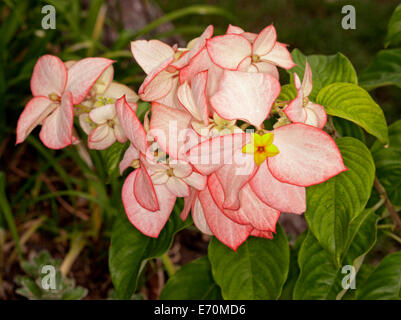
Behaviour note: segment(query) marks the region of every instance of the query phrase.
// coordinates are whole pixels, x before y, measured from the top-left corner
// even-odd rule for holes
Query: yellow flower
[[[252,143],[248,144],[243,147],[242,152],[245,153],[254,154],[254,158],[255,162],[258,166],[264,162],[267,157],[272,157],[278,154],[279,152],[278,148],[273,144],[274,134],[272,133],[267,133],[262,136],[258,134],[252,134]]]

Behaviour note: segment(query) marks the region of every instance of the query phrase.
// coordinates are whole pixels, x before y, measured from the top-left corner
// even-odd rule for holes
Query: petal
[[[112,130],[107,124],[104,124],[100,125],[93,130],[89,137],[89,141],[94,142],[98,142],[105,139],[108,136],[113,134]]]
[[[117,141],[121,143],[125,143],[128,140],[123,129],[121,125],[117,124],[115,124],[114,127],[114,134]]]
[[[133,161],[139,159],[139,152],[134,146],[130,145],[128,149],[126,151],[122,160],[119,165],[120,172],[121,176],[125,170],[129,167],[130,167]]]
[[[181,110],[185,110],[184,109],[179,102],[177,95],[179,85],[179,81],[178,77],[172,77],[170,81],[171,81],[171,87],[170,91],[166,95],[159,99],[155,99],[157,100],[153,101],[167,106]]]
[[[272,50],[267,54],[260,58],[266,61],[269,61],[287,70],[292,68],[296,65],[295,64],[292,59],[291,55],[287,48],[287,45],[283,44],[279,42],[276,42],[276,43]]]
[[[277,223],[280,213],[278,210],[274,209],[267,205],[257,197],[248,184],[246,184],[241,190],[239,196],[241,204],[240,208],[234,214],[242,214],[247,217],[250,224],[255,228],[261,230],[267,231],[271,231],[275,232]]]
[[[17,129],[17,138],[16,143],[18,144],[24,141],[27,137],[37,125],[41,124],[42,120],[46,118],[57,106],[57,104],[54,104],[51,100],[46,97],[34,97],[26,105],[24,110],[21,114],[18,120]]]
[[[79,115],[79,123],[82,130],[88,135],[89,135],[94,128],[91,125],[92,121],[90,120],[89,115],[88,113],[81,113],[83,114]]]
[[[223,203],[225,199],[224,196],[224,192],[221,184],[216,174],[211,174],[208,179],[208,187],[210,192],[213,199],[220,211],[230,219],[236,223],[243,225],[250,225],[249,220],[243,211],[229,210],[223,208]]]
[[[197,196],[197,192],[195,189],[191,188],[190,195],[186,197],[184,197],[184,206],[182,211],[180,214],[181,219],[184,221],[186,220],[190,211],[194,204],[195,199]]]
[[[186,183],[190,186],[198,190],[202,190],[206,187],[207,181],[207,177],[196,172],[192,172],[190,176],[183,178],[183,181]]]
[[[253,54],[260,56],[266,55],[268,53],[272,50],[276,42],[277,37],[276,30],[273,25],[270,25],[262,30],[258,35],[254,41],[253,46]]]
[[[122,200],[128,218],[132,224],[144,234],[150,237],[157,238],[167,221],[174,206],[176,198],[164,185],[157,185],[154,187],[160,209],[154,212],[148,210],[142,207],[137,201],[133,191],[134,189],[134,183],[139,170],[136,170],[127,177],[122,189]]]
[[[158,40],[139,40],[131,42],[131,51],[137,63],[139,64],[146,74],[148,74],[164,62],[171,59],[174,55],[174,50],[168,45]]]
[[[112,82],[114,75],[114,69],[112,65],[110,65],[101,75],[97,80],[95,83],[93,87],[95,90],[96,95],[101,95],[108,89]]]
[[[111,98],[116,100],[120,98],[125,95],[128,103],[135,103],[137,102],[139,98],[137,94],[131,89],[125,85],[116,82],[112,82],[104,93],[103,96],[106,98]]]
[[[243,133],[238,133],[234,134],[230,134],[216,137],[206,140],[191,148],[187,153],[187,157],[191,164],[201,173],[208,176],[210,173],[214,172],[226,164],[232,164],[234,159],[234,154],[236,150],[241,149],[245,144],[249,143],[250,137]]]
[[[241,28],[240,27],[229,24],[229,27],[227,29],[226,34],[240,34],[244,33],[244,30]]]
[[[144,129],[142,125],[131,106],[126,102],[125,97],[121,97],[123,98],[118,99],[115,105],[117,114],[120,124],[124,130],[125,134],[131,142],[135,148],[144,153],[145,153],[148,148],[148,143],[147,134]]]
[[[308,97],[312,91],[313,84],[312,81],[312,70],[307,60],[306,62],[304,76],[302,82],[302,87],[303,93],[305,97]]]
[[[114,104],[109,104],[102,106],[92,109],[92,110],[89,114],[90,119],[94,122],[98,124],[103,124],[107,122],[108,120],[112,120],[116,115],[116,111],[115,106]]]
[[[138,203],[144,208],[152,212],[156,211],[160,209],[158,201],[152,180],[143,166],[138,170],[134,184],[134,188],[133,189],[135,197]]]
[[[243,153],[241,149],[235,151],[233,164],[225,165],[216,171],[216,175],[220,182],[224,192],[224,203],[222,204],[223,208],[228,209],[235,210],[239,209],[240,205],[239,195],[242,188],[251,178],[254,173],[256,168],[254,158],[252,154]]]
[[[332,138],[325,132],[317,128],[304,124],[298,123],[283,126],[274,130],[274,143],[281,153],[267,160],[269,169],[275,178],[282,182],[302,186],[309,186],[323,182],[340,173],[348,169],[344,165],[340,151]]]
[[[194,99],[191,88],[187,81],[180,85],[177,92],[178,99],[181,105],[190,113],[192,117],[199,121],[202,121],[202,117],[199,109]]]
[[[282,212],[301,214],[306,211],[306,201],[305,188],[281,182],[274,178],[268,169],[266,161],[258,169],[256,173],[249,182],[249,184],[255,194],[265,203],[269,206]]]
[[[222,78],[219,91],[210,99],[211,106],[220,117],[230,120],[239,119],[250,123],[255,126],[259,127],[267,117],[270,112],[272,105],[280,93],[280,84],[277,79],[268,74],[262,73],[251,73],[235,71],[225,71]]]
[[[234,222],[221,212],[222,211],[218,208],[211,195],[208,188],[207,188],[199,193],[199,198],[204,214],[207,224],[214,235],[224,244],[236,251],[239,246],[246,240],[253,228],[249,225],[244,225],[238,224]]]
[[[73,116],[73,107],[72,96],[70,92],[65,92],[62,97],[60,106],[49,116],[43,120],[43,125],[40,134],[40,139],[48,148],[53,149],[60,149],[72,144]]]
[[[324,107],[318,104],[313,103],[311,102],[307,102],[309,103],[305,106],[306,114],[306,119],[305,123],[311,125],[315,126],[321,129],[324,127],[327,121],[327,114]]]
[[[67,83],[66,90],[71,92],[73,99],[73,104],[79,104],[87,95],[94,84],[102,74],[113,62],[113,61],[109,59],[96,57],[97,58],[85,58],[75,63],[68,71],[68,79]]]
[[[172,159],[171,159],[169,163],[169,165],[173,170],[174,176],[178,177],[179,178],[184,178],[189,176],[192,172],[192,166],[187,162],[183,161],[179,161]]]
[[[89,136],[88,141],[88,147],[91,149],[100,150],[104,150],[108,148],[116,142],[116,139],[112,128],[105,124],[103,124],[93,130]]]
[[[166,71],[166,68],[169,67],[174,58],[172,57],[171,59],[167,60],[148,74],[141,86],[138,92],[142,100],[147,101],[154,101],[158,99],[162,98],[168,94],[172,88],[173,83],[172,80],[172,74]]]
[[[240,35],[229,34],[227,35],[217,36],[207,41],[207,49],[210,57],[213,62],[220,67],[225,69],[232,70],[236,70],[243,59],[252,54],[252,47],[249,41]]]
[[[284,110],[284,112],[290,121],[295,122],[305,123],[306,119],[306,112],[303,106],[304,98],[303,93],[301,88],[300,87],[297,91],[297,95],[295,99],[292,100]],[[298,74],[294,74],[295,79],[295,83],[299,82]]]
[[[205,216],[202,206],[197,196],[194,202],[193,206],[192,215],[193,221],[196,227],[203,233],[212,236],[213,234],[208,225]]]
[[[190,81],[194,76],[200,72],[207,70],[208,70],[213,63],[211,61],[207,51],[205,47],[204,50],[203,48],[199,53],[199,54],[194,57],[184,68],[180,69],[179,74],[180,83],[182,84],[186,81]]]
[[[200,53],[203,48],[205,47],[207,39],[211,38],[213,34],[213,26],[209,25],[204,31],[201,36],[197,39],[195,43],[189,51],[184,55],[176,62],[172,64],[174,66],[179,69],[183,68],[184,66],[188,65],[189,62]]]
[[[279,73],[277,67],[273,64],[269,62],[264,61],[260,61],[253,64],[257,70],[257,72],[261,72],[270,74],[271,75],[275,78],[279,80]]]
[[[164,184],[168,182],[169,177],[166,171],[159,171],[152,174],[152,180],[154,184]]]
[[[245,32],[241,34],[243,37],[247,39],[250,43],[254,43],[255,40],[257,36],[257,34],[248,32]]]
[[[188,129],[190,125],[191,117],[187,112],[165,106],[157,103],[152,103],[152,115],[150,123],[150,129],[149,133],[154,137],[162,149],[173,158],[182,158],[183,146],[185,142]]]
[[[239,71],[248,72],[255,72],[259,71],[257,69],[252,62],[252,59],[249,55],[242,60],[238,66],[237,70]]]
[[[184,82],[178,89],[178,99],[183,107],[196,119],[199,121],[203,121],[207,126],[209,123],[209,115],[206,91],[207,87],[208,71],[204,71],[199,73],[193,78],[191,82],[191,86],[189,86],[188,82]]]
[[[170,176],[166,184],[167,187],[170,191],[172,193],[178,197],[184,197],[189,196],[190,192],[190,189],[188,185],[182,180],[176,177],[172,176],[171,178]]]
[[[253,236],[257,237],[261,237],[269,239],[273,239],[273,233],[269,231],[264,231],[256,229],[253,229],[250,235]]]
[[[66,86],[67,80],[67,70],[64,64],[58,57],[50,55],[44,55],[36,62],[31,79],[31,91],[34,96],[48,96],[53,93],[54,93],[61,97],[63,93]]]

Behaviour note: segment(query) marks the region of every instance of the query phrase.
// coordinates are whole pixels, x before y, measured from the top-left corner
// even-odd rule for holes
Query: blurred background
[[[215,25],[215,34],[223,34],[230,23],[241,27],[250,32],[257,32],[273,22],[276,27],[279,41],[289,44],[290,50],[297,48],[305,54],[334,54],[340,51],[350,59],[359,74],[369,66],[377,52],[382,49],[389,19],[399,0],[338,1],[334,0],[231,0],[223,1],[203,0],[46,0],[2,0],[0,4],[0,269],[0,299],[47,298],[36,287],[36,265],[49,261],[60,266],[60,276],[65,280],[59,298],[113,299],[113,289],[108,268],[108,249],[114,215],[123,213],[113,208],[120,207],[120,178],[110,173],[103,152],[90,151],[90,156],[95,166],[95,171],[81,159],[78,148],[72,147],[56,152],[45,148],[38,139],[38,129],[21,145],[15,146],[15,128],[18,117],[31,96],[29,82],[33,67],[38,58],[45,53],[57,55],[63,60],[78,59],[89,56],[104,56],[115,60],[115,79],[137,90],[145,76],[132,59],[129,44],[131,40],[157,38],[172,44],[185,45],[187,41],[198,36],[209,23]],[[208,240],[192,227],[177,234],[169,255],[174,264],[180,265],[206,254]],[[165,280],[160,260],[156,259],[149,262],[136,298],[156,299]],[[383,109],[389,124],[400,118],[401,89],[394,87],[383,87],[372,91],[373,97]],[[341,28],[342,6],[352,4],[356,10],[356,30],[345,30]],[[42,7],[49,4],[56,8],[56,29],[42,30]],[[287,233],[294,238],[304,230],[304,221],[283,221]],[[379,242],[372,256],[373,260],[387,244]]]

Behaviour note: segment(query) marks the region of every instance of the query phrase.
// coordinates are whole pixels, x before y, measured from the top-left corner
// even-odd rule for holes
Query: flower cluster
[[[324,107],[310,101],[308,97],[312,90],[312,72],[307,62],[302,82],[294,73],[294,83],[297,94],[293,101],[277,101],[281,90],[278,68],[290,69],[295,65],[286,45],[278,42],[274,25],[266,27],[258,34],[246,32],[238,27],[230,25],[225,35],[213,36],[213,26],[208,26],[201,36],[189,42],[187,48],[172,47],[158,40],[138,40],[131,43],[133,57],[147,75],[138,92],[139,98],[152,104],[142,124],[136,114],[138,96],[127,87],[112,81],[113,76],[112,61],[101,58],[89,58],[64,64],[56,57],[44,56],[36,64],[32,78],[31,87],[34,97],[27,105],[18,122],[17,142],[22,142],[37,124],[42,124],[41,139],[49,148],[62,148],[77,141],[73,133],[73,114],[77,115],[82,128],[88,135],[88,148],[105,149],[116,141],[123,142],[129,140],[130,144],[120,164],[121,174],[129,167],[135,168],[125,180],[122,191],[124,208],[131,223],[143,233],[151,237],[158,237],[173,209],[177,197],[184,197],[183,220],[191,211],[194,224],[204,233],[215,236],[222,242],[234,250],[250,236],[272,238],[281,212],[300,214],[306,210],[305,187],[321,183],[346,170],[340,153],[331,136],[324,131],[327,116]]]

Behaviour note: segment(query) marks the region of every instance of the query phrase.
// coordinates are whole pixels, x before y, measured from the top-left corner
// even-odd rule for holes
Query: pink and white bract
[[[307,62],[302,84],[296,73],[294,79],[297,96],[291,101],[277,101],[281,90],[278,67],[289,70],[295,65],[286,46],[278,41],[274,26],[270,25],[257,34],[246,32],[238,27],[230,25],[225,35],[213,36],[213,27],[209,25],[200,37],[191,41],[186,48],[172,47],[158,40],[138,40],[131,43],[133,57],[147,75],[139,90],[139,98],[151,104],[142,124],[136,113],[138,96],[126,86],[113,82],[112,60],[100,58],[88,58],[74,63],[68,69],[57,57],[45,56],[38,61],[32,76],[31,87],[34,98],[29,101],[18,122],[17,143],[21,143],[38,124],[42,124],[41,139],[49,148],[60,149],[73,143],[73,115],[78,116],[81,127],[88,135],[88,147],[95,149],[105,149],[117,142],[130,144],[120,164],[121,175],[127,168],[135,168],[125,179],[122,190],[122,199],[127,216],[131,223],[147,236],[158,237],[173,210],[177,197],[185,198],[181,218],[185,221],[191,211],[194,223],[202,232],[215,236],[223,243],[235,250],[250,236],[273,238],[280,212],[302,214],[306,209],[305,187],[321,183],[346,170],[342,157],[332,137],[324,131],[327,117],[324,107],[308,100],[312,89],[312,70]]]

